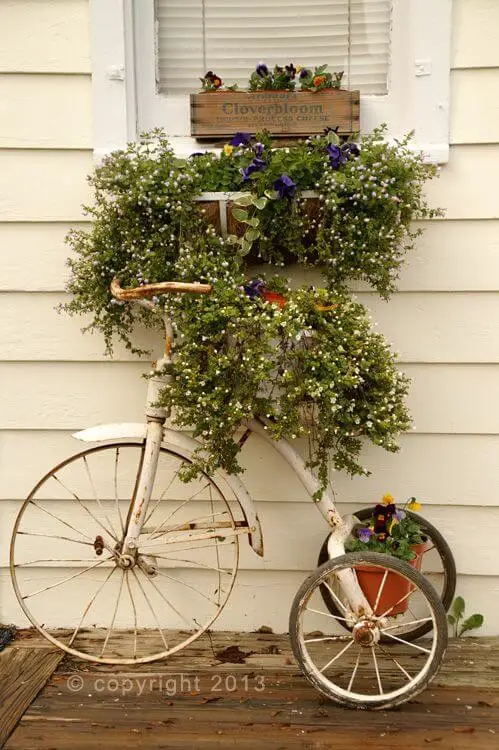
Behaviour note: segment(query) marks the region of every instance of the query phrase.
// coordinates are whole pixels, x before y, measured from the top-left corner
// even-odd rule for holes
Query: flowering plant
[[[262,416],[274,437],[307,437],[310,447],[309,464],[316,468],[322,487],[327,485],[329,464],[352,473],[369,473],[359,460],[363,438],[390,451],[397,451],[396,436],[411,424],[404,402],[409,382],[397,369],[395,357],[380,334],[372,332],[367,311],[349,296],[347,281],[354,278],[366,281],[386,298],[391,292],[404,255],[416,235],[409,222],[438,214],[425,203],[422,185],[436,170],[409,148],[409,138],[388,145],[380,128],[360,141],[342,140],[332,131],[289,147],[276,149],[266,134],[237,133],[219,154],[199,153],[188,159],[177,159],[163,131],[144,133],[140,141],[106,157],[89,179],[96,198],[85,210],[92,221],[91,227],[72,231],[67,239],[73,251],[68,291],[74,296],[63,308],[70,313],[91,313],[88,328],[102,332],[109,352],[116,334],[132,349],[136,322],[160,328],[165,310],[173,319],[177,335],[173,380],[161,395],[161,402],[174,410],[176,423],[200,437],[206,449],[192,469],[211,471],[220,466],[231,472],[240,471],[234,434],[241,421]],[[214,287],[211,295],[157,297],[151,310],[114,300],[108,288],[116,275],[126,287],[167,279],[208,282]],[[203,191],[239,190],[233,213],[244,235],[223,237],[208,221],[196,199]],[[296,289],[271,271],[298,262],[321,271],[323,288]],[[270,277],[247,281],[255,264],[268,263]],[[302,191],[316,190],[315,207],[311,213]],[[313,425],[307,425],[301,417],[307,404],[314,408]]]
[[[379,552],[392,555],[404,560],[411,560],[417,557],[413,547],[424,543],[427,539],[425,535],[421,533],[421,528],[416,519],[406,511],[418,511],[422,507],[413,496],[406,502],[401,510],[396,507],[393,496],[385,493],[381,502],[374,507],[371,517],[364,526],[356,528],[355,536],[347,541],[345,548],[349,552],[361,551]]]
[[[315,92],[325,89],[340,88],[343,75],[343,72],[331,73],[327,71],[327,65],[321,65],[313,69],[304,68],[299,65],[295,66],[292,62],[284,66],[276,65],[270,69],[265,62],[259,62],[250,76],[247,87],[250,91],[273,90],[283,90],[294,91],[298,83],[301,90]],[[221,89],[234,90],[238,88],[237,84],[223,86],[222,78],[210,70],[201,78],[202,92],[213,92]]]

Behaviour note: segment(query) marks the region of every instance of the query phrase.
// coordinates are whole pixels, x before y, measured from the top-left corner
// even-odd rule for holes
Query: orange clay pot
[[[389,572],[383,588],[382,594],[375,612],[376,615],[381,615],[386,612],[389,617],[407,612],[409,598],[399,601],[414,588],[410,581],[394,572]],[[370,605],[374,608],[377,596],[384,574],[384,570],[375,566],[364,565],[366,566],[356,566],[356,573],[359,584]],[[421,567],[423,554],[427,546],[427,542],[410,546],[417,556],[411,560],[407,561],[410,566],[420,571]]]

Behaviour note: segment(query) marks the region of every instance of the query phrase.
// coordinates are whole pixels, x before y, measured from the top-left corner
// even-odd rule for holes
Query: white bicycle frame
[[[161,447],[168,448],[187,458],[203,444],[181,432],[165,428],[165,423],[170,415],[165,408],[157,406],[160,392],[170,381],[172,375],[152,375],[148,382],[146,414],[146,423],[115,423],[93,427],[75,433],[72,437],[87,442],[98,442],[133,438],[145,440],[145,448],[139,479],[122,549],[122,556],[132,556],[137,548],[140,534],[147,515],[148,504],[151,498]],[[286,461],[292,467],[308,494],[319,497],[315,504],[332,530],[328,543],[329,559],[345,554],[344,544],[357,520],[353,515],[342,517],[337,511],[332,493],[327,489],[320,493],[319,483],[295,449],[285,439],[277,440],[272,439],[266,425],[257,419],[247,422],[247,428],[267,441]],[[219,469],[214,479],[222,491],[229,489],[239,504],[248,525],[250,545],[256,554],[263,556],[263,540],[260,522],[253,500],[239,478]],[[342,589],[354,613],[372,615],[372,609],[362,591],[352,570],[345,570],[338,574]],[[166,318],[166,354],[156,363],[156,369],[159,373],[172,362],[171,353],[173,337],[171,322]]]

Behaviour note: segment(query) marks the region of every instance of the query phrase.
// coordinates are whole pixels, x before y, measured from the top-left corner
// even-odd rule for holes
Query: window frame
[[[92,32],[92,69],[94,116],[94,154],[96,159],[136,138],[140,130],[147,130],[161,123],[168,133],[177,153],[185,155],[199,149],[199,144],[184,131],[190,120],[188,95],[159,95],[156,89],[156,60],[154,0],[90,0]],[[414,128],[416,136],[414,146],[424,152],[428,161],[440,164],[447,163],[449,156],[451,37],[452,0],[393,0],[391,52],[387,95],[361,95],[361,130],[367,132],[381,122],[388,122],[390,137],[399,137]]]

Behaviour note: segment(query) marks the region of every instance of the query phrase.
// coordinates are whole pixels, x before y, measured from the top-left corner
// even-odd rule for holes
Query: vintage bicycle
[[[66,459],[41,478],[22,505],[11,537],[10,565],[14,588],[23,612],[44,637],[73,656],[101,664],[134,665],[164,659],[192,643],[212,625],[225,606],[235,585],[241,543],[245,538],[256,555],[263,556],[262,532],[256,508],[240,477],[219,470],[211,476],[202,474],[187,482],[181,480],[182,469],[191,464],[201,443],[165,424],[170,415],[157,405],[158,395],[172,376],[158,373],[174,366],[172,322],[165,318],[166,349],[148,383],[145,422],[101,425],[74,434],[75,439],[96,444]],[[369,511],[365,508],[354,516],[340,517],[330,488],[314,501],[330,529],[319,555],[319,566],[304,582],[292,602],[289,630],[294,656],[307,678],[325,695],[345,706],[378,709],[400,705],[421,691],[437,672],[447,645],[446,612],[453,598],[456,574],[452,553],[439,531],[418,515],[417,519],[427,541],[419,570],[394,557],[375,553],[345,553],[344,542]],[[272,440],[264,420],[254,420],[243,426],[240,445],[258,434],[288,462],[309,497],[315,496],[320,485],[294,447],[285,440]],[[210,294],[210,284],[165,282],[125,290],[115,278],[110,290],[119,301],[149,305],[151,296],[173,293]],[[66,607],[79,613],[68,628],[51,629],[49,612],[63,613]],[[375,595],[368,598],[359,582],[359,571],[366,568],[377,576]],[[385,598],[395,582],[399,588],[394,600]]]

